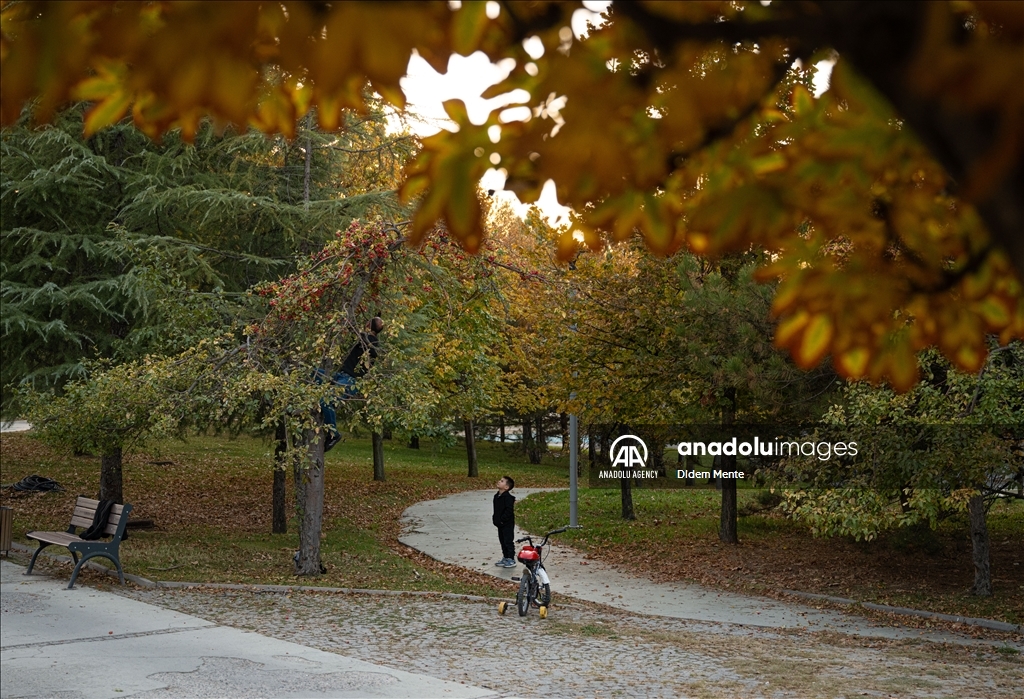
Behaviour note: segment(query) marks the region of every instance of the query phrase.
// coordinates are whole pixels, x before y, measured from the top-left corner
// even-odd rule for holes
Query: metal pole
[[[579,458],[578,417],[573,413],[569,418],[570,448],[570,495],[569,526],[572,528],[578,528],[578,466]]]
[[[573,413],[570,417],[570,497],[569,527],[575,529],[580,527],[578,523],[578,487],[579,453],[578,417]],[[569,326],[570,331],[578,334],[578,326],[574,323]],[[569,401],[576,401],[576,391],[570,391]],[[570,297],[575,297],[575,289],[569,289]],[[572,375],[574,382],[578,375],[578,371],[573,371]]]

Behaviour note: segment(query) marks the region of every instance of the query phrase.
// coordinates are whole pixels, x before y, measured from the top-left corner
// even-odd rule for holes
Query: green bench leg
[[[40,541],[38,547],[33,554],[28,567],[24,575],[31,575],[37,558],[40,552],[45,548],[52,544]],[[78,561],[77,554],[73,551],[69,551],[74,561],[77,565]]]
[[[49,545],[49,544],[40,541],[36,550],[33,554],[30,561],[29,565],[24,575],[31,575],[35,563],[38,556],[41,551]]]
[[[125,581],[122,567],[118,556],[106,551],[96,551],[84,554],[81,560],[77,562],[73,572],[67,589],[73,589],[76,580],[80,570],[84,563],[91,558],[100,557],[106,558],[115,564],[121,585],[125,585]]]

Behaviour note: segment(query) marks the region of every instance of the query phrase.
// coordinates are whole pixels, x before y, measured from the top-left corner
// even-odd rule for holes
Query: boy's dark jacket
[[[493,500],[493,509],[492,522],[495,526],[500,527],[514,524],[514,505],[516,498],[507,491],[495,493]]]

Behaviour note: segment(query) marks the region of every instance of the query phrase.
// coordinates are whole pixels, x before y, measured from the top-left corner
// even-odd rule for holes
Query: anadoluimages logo
[[[641,438],[634,435],[627,434],[620,436],[613,441],[610,448],[611,464],[612,468],[635,469],[644,469],[648,456],[648,450],[646,444]],[[639,453],[642,448],[642,457]]]

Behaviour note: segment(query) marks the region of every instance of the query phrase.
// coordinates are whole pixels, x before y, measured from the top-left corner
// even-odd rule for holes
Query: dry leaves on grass
[[[692,581],[712,587],[766,594],[790,590],[872,601],[906,607],[908,597],[918,596],[940,601],[942,607],[934,611],[978,617],[979,613],[970,607],[980,601],[966,597],[973,571],[969,541],[938,535],[934,551],[892,548],[886,540],[866,544],[842,539],[818,539],[803,533],[776,533],[769,537],[730,546],[713,539],[676,541],[660,539],[645,542],[643,550],[618,546],[595,546],[588,549],[594,556],[616,565],[629,566],[659,581]],[[1018,543],[997,537],[990,546],[993,575],[1000,604],[1018,619],[1024,619],[1024,552]]]

